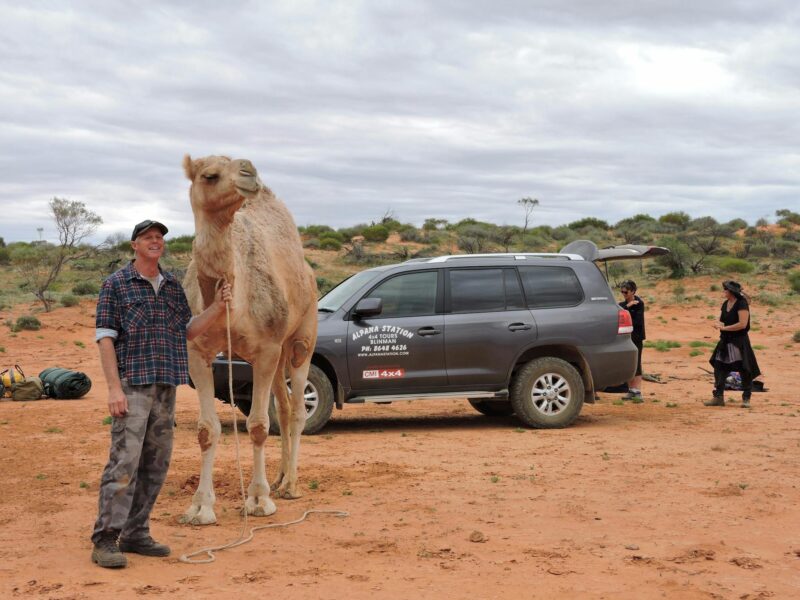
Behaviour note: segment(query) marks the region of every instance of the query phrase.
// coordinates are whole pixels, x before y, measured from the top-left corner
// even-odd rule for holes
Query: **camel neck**
[[[199,273],[216,278],[232,274],[234,258],[231,236],[231,226],[219,227],[212,223],[205,223],[196,221],[196,233],[193,251]]]

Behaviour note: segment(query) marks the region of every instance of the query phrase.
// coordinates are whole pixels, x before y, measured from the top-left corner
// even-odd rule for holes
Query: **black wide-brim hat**
[[[153,227],[157,227],[161,231],[162,235],[166,235],[168,233],[168,229],[166,226],[159,222],[151,220],[146,220],[139,223],[134,227],[131,238],[131,241],[133,241],[139,236],[149,229]]]
[[[724,289],[725,289],[737,296],[740,296],[742,292],[742,285],[735,281],[730,280],[724,281],[722,285]]]

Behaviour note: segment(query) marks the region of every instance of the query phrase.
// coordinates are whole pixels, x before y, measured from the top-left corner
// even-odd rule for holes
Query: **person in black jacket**
[[[760,375],[760,370],[749,339],[750,315],[748,299],[742,290],[742,286],[737,282],[728,280],[722,284],[726,300],[722,303],[719,321],[713,326],[720,331],[720,340],[714,350],[709,361],[714,368],[715,385],[712,399],[703,403],[707,406],[724,406],[724,390],[726,377],[733,371],[738,371],[741,376],[743,393],[742,398],[742,408],[749,408],[752,389],[752,380]]]
[[[631,339],[637,347],[638,353],[637,366],[635,376],[628,383],[629,391],[625,398],[633,400],[642,400],[641,386],[642,384],[642,358],[643,342],[646,338],[645,329],[645,317],[644,319],[645,306],[644,301],[636,294],[637,286],[635,282],[631,280],[625,280],[620,287],[624,300],[618,304],[630,313],[633,325],[633,330],[631,334]]]

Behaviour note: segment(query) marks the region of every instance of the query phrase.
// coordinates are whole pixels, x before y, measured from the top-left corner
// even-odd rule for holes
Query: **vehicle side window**
[[[519,271],[522,281],[529,308],[545,308],[571,306],[581,303],[583,297],[583,292],[577,277],[572,269],[561,267],[520,267]]]
[[[449,271],[450,279],[451,312],[456,313],[502,311],[506,308],[504,273],[504,269],[453,269]]]
[[[435,313],[437,291],[438,275],[436,271],[427,271],[403,274],[384,281],[365,296],[365,298],[381,298],[383,309],[378,318],[398,317],[428,315]]]

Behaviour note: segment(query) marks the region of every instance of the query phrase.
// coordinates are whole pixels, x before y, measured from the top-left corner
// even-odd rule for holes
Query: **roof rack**
[[[435,263],[444,262],[461,259],[484,259],[513,258],[520,261],[535,258],[542,258],[566,260],[578,260],[583,262],[584,258],[577,254],[565,253],[489,253],[485,254],[472,254],[450,255],[440,256],[427,259],[412,259],[413,262],[422,262]]]

